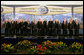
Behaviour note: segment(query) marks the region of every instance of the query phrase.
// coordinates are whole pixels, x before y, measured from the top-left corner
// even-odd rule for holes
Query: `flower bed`
[[[61,42],[53,42],[48,40],[43,42],[42,43],[42,44],[35,43],[27,40],[22,40],[24,41],[21,41],[14,45],[10,44],[3,43],[1,46],[1,52],[4,53],[16,53],[27,54],[72,54],[70,53],[74,54],[72,53],[76,54],[74,53],[83,54],[83,45],[80,43],[75,42],[69,45],[69,47],[66,43],[59,41]],[[61,50],[61,53],[60,52]]]
[[[83,45],[79,43],[75,42],[73,44],[69,46],[70,50],[73,52],[79,52],[83,51]]]
[[[14,46],[18,49],[22,49],[31,48],[31,46],[33,46],[37,44],[38,43],[31,43],[33,42],[26,40],[24,40],[19,42]]]
[[[9,44],[3,43],[1,46],[1,52],[9,53],[14,52],[15,52],[14,46],[11,45],[13,44]]]

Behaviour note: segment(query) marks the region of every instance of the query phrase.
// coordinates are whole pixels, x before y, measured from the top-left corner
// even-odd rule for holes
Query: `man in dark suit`
[[[23,22],[25,21],[21,20],[20,24],[21,36],[23,36]]]
[[[5,27],[5,35],[8,36],[8,20],[6,18]]]
[[[58,24],[58,20],[56,18],[55,25],[55,36],[57,36],[57,30]]]
[[[8,33],[6,34],[10,35],[11,31],[10,26],[11,28],[11,24],[9,20],[6,24],[7,31]]]
[[[22,22],[20,18],[18,25],[19,31],[19,35],[21,35],[21,34]]]
[[[13,20],[9,19],[10,26],[9,31],[9,35],[11,35],[11,23],[12,25],[11,21]]]
[[[38,35],[41,36],[42,34],[42,22],[40,18],[37,23]]]
[[[17,34],[18,31],[16,30],[18,29],[17,26],[18,28],[17,21],[14,21],[13,26],[14,24],[14,35],[18,35]]]
[[[44,30],[44,35],[47,35],[47,24],[46,17],[43,23],[43,30],[44,28],[43,32]]]
[[[27,36],[27,28],[28,24],[26,20],[23,24],[23,32],[24,36]]]
[[[60,38],[61,32],[61,24],[59,19],[57,29],[57,34]]]
[[[33,30],[34,36],[37,36],[38,32],[37,31],[37,21],[35,21],[34,24],[34,29]]]
[[[73,36],[73,22],[72,18],[71,18],[68,24],[69,34],[70,38],[71,37]]]
[[[28,19],[27,20],[27,36],[30,36],[31,34],[31,25]]]
[[[63,34],[64,37],[63,38],[66,36],[67,36],[67,23],[66,18],[65,18],[62,24]]]
[[[52,36],[55,36],[56,32],[55,27],[55,20],[53,20],[52,29]]]
[[[14,21],[12,19],[11,24],[11,28],[10,26],[11,32],[12,37],[14,34],[14,32],[13,34],[14,30],[13,27],[14,29],[13,23]]]
[[[31,35],[34,35],[35,34],[34,31],[35,19],[33,19],[33,21],[31,23]]]
[[[44,20],[42,20],[41,32],[41,36],[44,36],[44,23],[43,25]]]
[[[75,31],[75,36],[79,37],[79,31],[80,25],[77,20],[76,18],[75,21],[74,27]]]
[[[19,20],[17,20],[16,27],[16,35],[19,35],[19,22],[20,24]]]
[[[17,35],[21,35],[21,22],[20,24],[21,20],[19,18],[17,25],[18,25],[17,30]]]
[[[53,23],[53,21],[51,21],[51,17],[48,22],[48,33],[49,31],[48,35],[51,36],[52,36],[52,32],[53,28],[52,30],[53,25],[52,27]]]

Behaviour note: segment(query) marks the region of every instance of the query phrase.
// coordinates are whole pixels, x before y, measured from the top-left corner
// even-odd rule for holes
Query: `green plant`
[[[60,54],[61,51],[61,55],[62,54],[66,53],[64,54],[68,53],[67,54],[69,53],[74,54],[82,54],[83,52],[83,45],[81,43],[73,42],[75,43],[68,45],[70,46],[65,45],[67,44],[61,41],[59,42],[53,42],[48,40],[43,42],[42,43],[42,44],[33,43],[33,42],[26,40],[24,40],[17,43],[17,44],[13,46],[12,44],[8,44],[4,43],[1,45],[1,52],[4,53],[11,53],[9,52],[15,53],[28,54]],[[17,53],[16,51],[17,49]]]
[[[9,44],[3,43],[1,46],[1,51],[5,53],[14,52],[15,52],[14,46],[11,45],[13,44]]]
[[[46,47],[41,45],[36,45],[38,46],[34,46],[31,48],[31,52],[34,54],[45,54],[47,49]]]
[[[83,45],[79,43],[75,42],[73,44],[69,46],[71,52],[79,52],[83,51]]]
[[[46,41],[44,41],[42,45],[45,46],[51,50],[61,50],[67,47],[66,43],[60,42],[62,41],[58,42],[52,42],[48,40]]]
[[[33,42],[26,40],[24,40],[19,42],[15,45],[17,49],[21,49],[32,48],[30,47],[37,44],[35,43],[31,43]]]

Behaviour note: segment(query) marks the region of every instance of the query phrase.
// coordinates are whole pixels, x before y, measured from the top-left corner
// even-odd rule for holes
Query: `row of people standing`
[[[64,35],[68,35],[68,30],[69,32],[69,36],[73,36],[73,31],[74,33],[74,35],[79,35],[79,24],[77,20],[72,20],[72,17],[69,22],[68,24],[65,18],[63,22],[64,23],[59,23],[61,22],[56,19],[56,22],[55,20],[53,21],[52,22],[50,18],[48,22],[46,19],[43,21],[42,22],[40,18],[37,23],[37,20],[36,22],[34,18],[32,22],[30,23],[28,19],[26,20],[28,21],[19,21],[21,22],[17,21],[13,21],[9,22],[10,21],[5,22],[5,31],[6,35],[18,35],[29,36],[33,36],[31,35],[36,36],[46,36],[44,35],[51,36],[57,36],[58,34],[58,36],[62,35],[66,36]],[[64,34],[61,34],[62,33]]]

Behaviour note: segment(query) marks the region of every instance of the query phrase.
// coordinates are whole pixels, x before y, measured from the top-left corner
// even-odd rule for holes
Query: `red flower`
[[[48,45],[49,45],[49,43],[45,43]]]
[[[41,48],[41,45],[37,45],[37,48]]]
[[[41,49],[42,52],[44,52],[44,49]]]
[[[42,50],[40,49],[42,48],[37,48],[38,51]]]
[[[49,44],[46,46],[51,46]]]
[[[2,44],[5,45],[6,45],[6,43]]]
[[[49,46],[49,43],[46,43],[47,46]]]
[[[41,54],[41,52],[38,52],[38,54]]]
[[[56,44],[53,43],[52,45],[54,46]]]
[[[44,47],[42,48],[45,50],[48,48]]]

